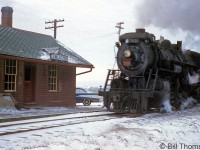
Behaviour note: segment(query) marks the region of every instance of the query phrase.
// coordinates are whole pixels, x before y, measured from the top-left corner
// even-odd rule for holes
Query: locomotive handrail
[[[157,79],[158,73],[159,70],[157,68],[156,72],[155,81],[154,79],[153,91],[155,88],[156,83]]]
[[[184,65],[188,65],[196,67],[198,67],[194,64],[192,64],[188,63],[175,60],[173,60],[173,62],[179,64]],[[161,59],[162,61],[166,61],[166,59]],[[170,61],[171,61],[171,60],[170,59]],[[187,61],[188,61],[188,60],[187,59]]]
[[[165,69],[160,68],[159,71],[163,71],[171,73],[178,74],[177,72],[172,71]]]
[[[152,73],[152,69],[150,69],[150,70],[147,83],[146,85],[146,89],[148,89],[149,85],[150,79]]]
[[[121,90],[125,91],[123,90],[128,91],[155,91],[153,90],[143,88],[145,89],[131,89],[117,88],[113,88],[109,90],[112,91],[118,91],[120,90],[123,91]]]

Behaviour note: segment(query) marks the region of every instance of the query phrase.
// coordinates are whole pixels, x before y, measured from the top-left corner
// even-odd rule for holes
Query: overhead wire
[[[79,39],[69,41],[71,42],[80,42],[91,39],[95,39],[99,38],[97,39],[102,38],[108,37],[115,34],[115,32],[110,32],[112,33],[107,33],[103,35],[95,36],[85,38],[84,36],[84,39]]]
[[[116,60],[117,56],[115,48],[116,48],[116,45],[114,45],[114,57],[115,55],[114,60],[115,60],[113,66],[112,70],[113,69],[114,69],[116,64]]]

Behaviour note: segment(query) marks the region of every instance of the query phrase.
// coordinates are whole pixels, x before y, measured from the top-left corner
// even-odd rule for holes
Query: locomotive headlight
[[[130,50],[125,50],[124,52],[124,56],[128,58],[129,57],[130,57],[132,53],[131,52]]]

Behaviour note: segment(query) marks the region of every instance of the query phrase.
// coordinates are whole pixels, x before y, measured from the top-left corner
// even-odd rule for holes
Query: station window
[[[4,87],[5,91],[16,91],[16,85],[17,69],[17,61],[15,60],[9,59],[5,59],[5,70]]]
[[[49,91],[53,91],[51,92],[56,91],[57,91],[57,73],[58,75],[57,66],[55,65],[50,65],[48,69],[48,74],[49,78],[48,76],[49,84]]]

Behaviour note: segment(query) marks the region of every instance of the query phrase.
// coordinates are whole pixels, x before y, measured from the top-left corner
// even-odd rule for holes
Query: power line
[[[107,33],[102,35],[95,36],[97,35],[93,36],[87,37],[80,38],[82,39],[78,39],[72,40],[74,39],[70,40],[70,42],[74,43],[72,42],[78,42],[76,41],[81,42],[82,42],[92,39],[90,40],[95,39],[104,39],[110,37],[116,33],[114,32],[109,32],[111,33]],[[84,44],[89,44],[87,42]],[[98,42],[98,41],[97,40],[97,42]]]
[[[63,22],[64,20],[65,19],[60,20],[59,18],[59,20],[55,19],[51,21],[45,21],[45,24],[53,23],[53,26],[49,26],[44,28],[47,29],[52,29],[53,27],[54,33],[54,37],[56,40],[57,28],[61,27],[65,27],[62,25],[58,26],[57,23],[59,22]]]
[[[124,24],[124,22],[118,22],[116,26],[115,27],[119,29],[118,32],[120,38],[121,30],[121,29],[125,29],[122,27],[122,24]]]

